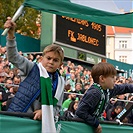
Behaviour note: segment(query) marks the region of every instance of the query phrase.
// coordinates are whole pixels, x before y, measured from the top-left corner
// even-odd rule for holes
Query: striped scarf
[[[53,99],[52,92],[52,82],[46,70],[42,65],[40,62],[38,65],[40,72],[40,77],[41,89],[42,111],[42,133],[56,133],[55,123],[54,120],[54,116],[53,107],[56,106],[57,103],[61,96],[64,89],[64,81],[62,77],[58,76],[58,83],[56,91],[54,98]]]

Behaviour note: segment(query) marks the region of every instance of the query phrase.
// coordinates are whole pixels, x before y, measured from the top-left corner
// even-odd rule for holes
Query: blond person
[[[47,98],[45,97],[50,97],[52,100],[53,106],[49,106],[53,108],[53,116],[57,116],[59,112],[62,104],[63,98],[64,84],[64,80],[61,76],[58,70],[61,66],[63,62],[64,56],[64,52],[62,48],[58,45],[54,45],[54,44],[48,46],[44,49],[43,54],[42,61],[38,64],[32,62],[27,59],[18,53],[16,40],[15,35],[14,36],[16,24],[12,22],[10,17],[8,17],[6,23],[5,21],[4,27],[9,29],[7,36],[7,41],[6,45],[7,49],[7,55],[10,62],[24,73],[26,77],[24,81],[20,83],[20,85],[17,92],[10,105],[8,109],[8,111],[15,112],[33,112],[34,114],[34,119],[37,120],[35,119],[41,120],[42,118],[42,114],[44,113],[47,118],[47,120],[43,121],[46,125],[48,123],[49,119],[51,119],[51,117],[45,113],[50,113],[47,111],[48,112],[42,112],[41,104],[42,102],[42,97]],[[47,128],[46,132],[55,132],[55,129],[52,130],[53,127],[51,128],[49,123],[49,128],[45,125],[43,128]],[[45,89],[46,93],[46,94],[42,95],[42,91],[44,92]],[[48,88],[47,92],[46,88]],[[50,115],[52,116],[52,112]],[[47,93],[48,90],[48,95]]]

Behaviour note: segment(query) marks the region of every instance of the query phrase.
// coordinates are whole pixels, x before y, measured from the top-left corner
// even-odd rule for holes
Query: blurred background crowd
[[[82,98],[82,97],[93,83],[93,80],[91,76],[91,70],[82,66],[83,65],[76,65],[72,62],[69,60],[63,64],[60,69],[60,72],[63,77],[64,75],[64,78],[66,82],[64,90],[64,98],[62,106],[62,111],[61,109],[60,115],[62,119],[66,120],[69,118],[73,118],[79,102]],[[11,101],[18,89],[20,82],[22,82],[23,81],[25,77],[21,71],[8,61],[6,54],[6,47],[1,47],[0,45],[0,110],[2,111],[6,111],[11,102]],[[124,95],[119,95],[113,98],[111,98],[103,113],[103,119],[111,121],[114,121],[116,117],[125,107],[128,103],[123,100],[131,100],[133,99],[133,95],[131,94],[122,94]],[[42,57],[40,54],[32,53],[26,54],[28,53],[23,53],[19,50],[19,54],[23,55],[24,57],[33,62],[38,63],[41,61]],[[120,84],[133,83],[132,77],[126,78],[122,76],[117,76],[116,79],[116,84]],[[127,115],[123,121],[124,122],[129,123],[133,123],[133,110],[131,110],[128,115]]]

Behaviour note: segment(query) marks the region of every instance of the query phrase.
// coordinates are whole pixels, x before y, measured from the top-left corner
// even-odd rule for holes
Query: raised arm
[[[13,22],[12,22],[10,17],[8,17],[7,20],[4,25],[4,28],[10,28],[7,35],[7,44],[6,42],[7,50],[7,56],[9,61],[19,69],[24,72],[25,75],[27,75],[30,71],[34,64],[35,63],[30,62],[29,60],[22,56],[18,53],[16,41],[15,34],[15,30],[16,24]]]

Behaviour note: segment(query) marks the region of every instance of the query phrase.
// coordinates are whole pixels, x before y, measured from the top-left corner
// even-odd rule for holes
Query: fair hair
[[[52,45],[49,45],[46,47],[45,48],[43,51],[42,55],[43,57],[46,53],[51,52],[53,52],[58,53],[60,57],[62,62],[63,62],[64,58],[64,51],[62,47],[58,45],[54,44],[50,44]]]

